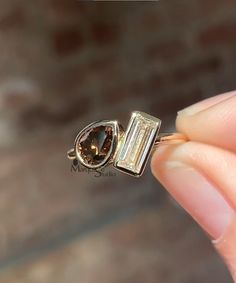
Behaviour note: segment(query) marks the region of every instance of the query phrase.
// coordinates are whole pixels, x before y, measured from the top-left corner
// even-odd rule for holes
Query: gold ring
[[[182,142],[187,142],[187,137],[180,133],[163,133],[159,134],[161,124],[161,120],[155,117],[139,111],[133,111],[126,130],[125,132],[123,128],[119,122],[115,120],[104,120],[91,123],[79,132],[75,139],[73,148],[67,152],[67,157],[72,160],[76,159],[79,163],[87,168],[97,170],[111,164],[117,169],[123,172],[137,177],[141,176],[151,153],[154,148],[163,144],[170,144]]]

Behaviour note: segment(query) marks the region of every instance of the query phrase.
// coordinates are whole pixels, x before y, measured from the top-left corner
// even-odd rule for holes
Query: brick
[[[170,39],[169,41],[163,42],[158,43],[151,46],[150,46],[146,52],[147,53],[147,57],[151,60],[162,60],[160,61],[179,59],[186,54],[187,50],[186,44],[181,40],[175,39]]]
[[[159,14],[159,10],[157,5],[156,8],[153,4],[153,9],[148,9],[146,12],[142,13],[141,14],[137,21],[140,29],[143,31],[147,32],[147,33],[151,31],[154,32],[158,29],[159,31],[161,28],[162,24],[162,20],[160,15]]]
[[[171,2],[165,2],[164,5],[166,5],[164,10],[163,13],[166,12],[165,18],[167,19],[167,25],[165,26],[168,30],[169,27],[173,27],[174,29],[179,28],[183,33],[183,30],[189,29],[192,25],[193,23],[193,19],[197,18],[196,17],[195,5],[196,1],[194,0],[188,1],[190,0],[185,0],[177,1],[179,0],[175,0]]]
[[[130,97],[131,92],[128,85],[119,85],[121,86],[114,85],[116,86],[109,87],[105,90],[102,93],[102,101],[108,105],[114,104],[112,103],[119,104],[124,103],[124,101]]]
[[[211,57],[204,59],[200,58],[199,61],[196,61],[188,63],[187,64],[186,66],[183,66],[175,70],[170,74],[171,80],[177,83],[193,81],[198,77],[208,74],[211,74],[217,72],[221,67],[222,66],[221,59],[217,57]]]
[[[196,5],[195,4],[196,14],[199,18],[197,19],[200,21],[203,19],[207,19],[211,18],[215,19],[220,15],[228,13],[229,10],[236,9],[236,2],[233,0],[228,0],[224,1],[218,0],[210,0],[204,1],[206,0],[199,0],[195,1]]]
[[[236,42],[236,22],[232,22],[234,23],[224,23],[214,26],[210,27],[207,29],[202,31],[198,38],[199,42],[203,47],[208,46],[212,46],[214,47],[218,45],[226,45],[231,44]]]
[[[73,54],[78,51],[81,50],[84,45],[84,40],[82,35],[80,31],[75,27],[66,28],[63,28],[59,30],[54,31],[51,35],[51,37],[52,45],[53,49],[58,56],[64,56]]]
[[[59,69],[54,71],[50,76],[50,80],[48,84],[48,87],[52,88],[57,91],[56,92],[60,93],[64,92],[68,93],[68,96],[72,96],[73,98],[73,94],[70,95],[69,93],[74,91],[75,89],[78,90],[84,85],[87,85],[91,72],[89,71],[88,64],[84,65],[80,64],[74,64],[71,66],[67,66],[63,68],[63,71],[60,67]],[[63,94],[61,94],[61,97],[63,97]]]
[[[163,87],[168,86],[169,83],[171,83],[170,76],[172,74],[165,72],[161,73],[160,71],[159,73],[151,74],[149,78],[148,79],[148,87],[149,87],[151,91],[160,91]]]
[[[107,75],[111,72],[111,70],[115,68],[117,64],[117,60],[113,58],[115,57],[114,56],[107,56],[103,57],[100,57],[92,59],[87,65],[88,67],[90,72],[95,73],[100,73],[104,71],[106,72],[106,76]]]
[[[148,90],[147,83],[145,80],[135,80],[137,81],[132,81],[128,82],[125,84],[119,85],[115,84],[114,86],[108,87],[102,94],[104,104],[105,103],[109,105],[114,103],[117,104],[121,104],[130,99],[137,99],[146,95]]]
[[[172,91],[171,94],[166,96],[162,94],[156,103],[153,103],[151,107],[151,111],[154,113],[158,113],[159,117],[176,116],[176,113],[180,110],[194,103],[199,101],[203,98],[203,94],[201,89],[197,87],[194,87],[185,92],[180,90],[178,91]]]
[[[113,43],[117,40],[119,33],[119,29],[117,25],[116,24],[108,23],[96,22],[98,23],[93,23],[91,27],[91,32],[92,38],[96,44],[100,45],[104,45],[108,44]]]
[[[1,31],[11,29],[17,29],[21,28],[25,26],[27,21],[26,20],[26,15],[23,8],[19,5],[11,9],[10,10],[9,12],[0,17],[0,29]]]
[[[91,101],[89,97],[85,96],[72,99],[65,105],[63,102],[57,106],[48,106],[40,105],[33,107],[21,115],[20,120],[21,124],[26,128],[31,128],[37,126],[53,126],[67,124],[75,120],[84,116],[91,105]]]
[[[52,10],[55,13],[61,16],[69,16],[76,15],[80,16],[81,14],[86,12],[86,8],[88,7],[89,9],[89,6],[85,3],[73,0],[49,0],[49,6]]]
[[[1,111],[6,111],[12,115],[17,116],[33,107],[37,106],[41,98],[41,94],[39,90],[38,84],[34,81],[29,80],[28,78],[24,78],[16,79],[13,78],[8,81],[3,82],[0,86],[1,99],[0,104]]]
[[[102,87],[105,93],[107,88],[111,88],[117,84],[118,84],[117,88],[120,85],[116,82],[120,81],[121,85],[123,80],[124,74],[124,70],[121,65],[119,59],[117,59],[116,55],[112,54],[113,55],[109,54],[110,55],[103,56],[96,58],[92,59],[86,64],[85,68],[87,72],[89,79],[89,80],[93,79],[95,84],[96,82]],[[104,79],[106,82],[106,84],[103,84]]]

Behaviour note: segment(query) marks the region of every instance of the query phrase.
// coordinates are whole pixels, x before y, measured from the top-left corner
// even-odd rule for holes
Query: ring
[[[142,175],[152,150],[163,144],[170,144],[188,141],[187,137],[180,133],[163,133],[159,134],[161,124],[161,120],[155,117],[140,111],[134,111],[131,115],[126,131],[118,121],[114,120],[102,120],[91,123],[79,132],[75,139],[73,148],[67,152],[67,157],[71,160],[77,160],[82,165],[87,168],[97,170],[111,164],[118,170],[133,176],[138,177]]]

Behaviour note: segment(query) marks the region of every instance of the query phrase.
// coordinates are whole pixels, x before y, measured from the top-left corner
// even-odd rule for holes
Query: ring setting
[[[161,124],[161,120],[155,117],[140,111],[134,111],[131,115],[126,131],[118,121],[114,120],[104,120],[93,122],[80,131],[77,135],[75,139],[73,148],[67,152],[67,157],[72,160],[76,160],[83,166],[89,169],[101,169],[111,164],[118,170],[133,176],[138,177],[142,175],[152,150],[159,145],[186,141],[188,139],[185,136],[179,133],[165,134],[159,134]]]

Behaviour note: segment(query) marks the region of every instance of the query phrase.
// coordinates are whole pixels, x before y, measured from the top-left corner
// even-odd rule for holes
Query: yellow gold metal
[[[76,154],[74,148],[73,148],[68,151],[67,152],[67,158],[71,160],[77,159],[76,158]]]
[[[167,144],[171,144],[175,143],[184,142],[188,141],[188,138],[184,135],[180,133],[160,133],[155,141],[155,146]]]
[[[91,169],[99,169],[112,163],[114,167],[119,170],[130,175],[138,177],[142,175],[148,159],[153,150],[157,147],[164,145],[179,143],[188,141],[188,138],[184,135],[180,133],[159,133],[161,123],[160,119],[139,111],[133,111],[127,128],[125,132],[123,128],[117,121],[106,120],[95,122],[90,124],[77,134],[74,144],[74,147],[67,152],[68,159],[73,160],[77,159],[81,165]],[[101,132],[105,126],[112,127],[112,137],[106,136],[106,133]],[[86,144],[86,148],[84,149],[84,144]],[[93,162],[91,162],[91,157]]]
[[[180,133],[174,132],[176,133],[160,133],[157,137],[154,144],[154,148],[155,148],[162,145],[167,145],[179,143],[186,142],[188,141],[188,138],[184,135]],[[67,158],[71,160],[77,159],[76,158],[76,156],[74,148],[71,148],[67,153]]]

